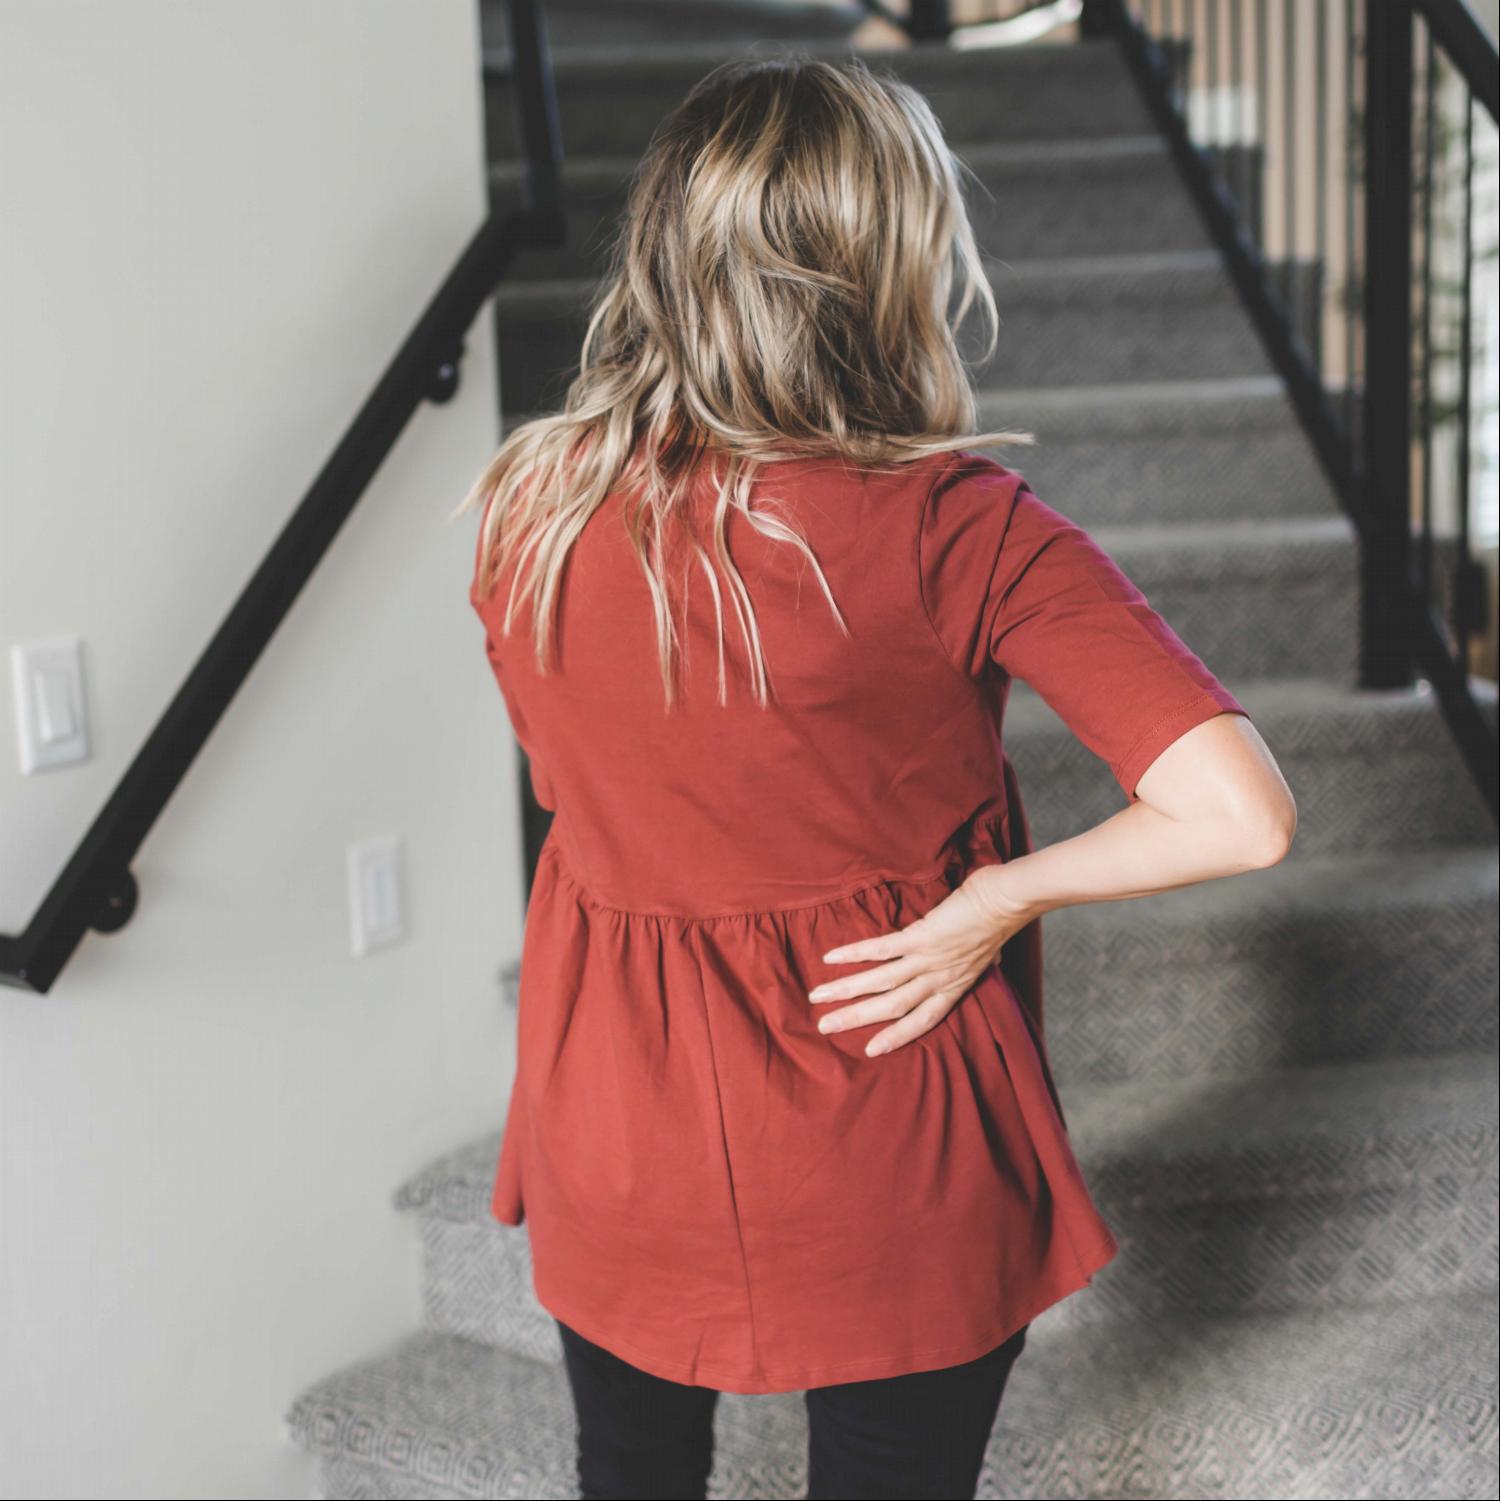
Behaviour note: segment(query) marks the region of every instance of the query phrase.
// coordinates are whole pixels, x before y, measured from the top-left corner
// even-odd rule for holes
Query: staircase
[[[1497,1495],[1497,852],[1494,828],[1428,691],[1356,689],[1356,544],[1110,41],[993,51],[882,54],[934,101],[953,143],[995,196],[974,209],[1003,317],[999,352],[982,378],[983,424],[1030,426],[1039,445],[1003,453],[1044,498],[1088,527],[1245,704],[1294,787],[1301,819],[1293,852],[1281,866],[1148,899],[1066,909],[1045,918],[1050,1049],[1079,1161],[1123,1251],[1090,1288],[1041,1315],[1007,1392],[980,1487],[981,1497],[1476,1497]],[[328,1497],[571,1497],[573,1418],[554,1327],[533,1297],[526,1231],[494,1223],[486,1207],[499,1138],[491,1134],[435,1161],[396,1190],[425,1247],[425,1327],[303,1393],[287,1412],[289,1436],[319,1458]],[[558,400],[582,335],[581,307],[633,159],[660,115],[723,51],[652,47],[555,53],[575,240],[566,255],[542,256],[498,296],[503,402],[511,423]],[[1041,844],[1078,832],[1120,806],[1114,781],[1027,687],[1016,686],[1006,734]],[[806,1488],[801,1396],[722,1396],[713,1496],[796,1497]],[[495,196],[516,191],[505,99],[490,107]]]

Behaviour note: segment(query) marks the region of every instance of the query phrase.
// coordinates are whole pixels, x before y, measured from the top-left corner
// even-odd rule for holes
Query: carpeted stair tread
[[[1475,916],[1495,902],[1500,881],[1494,845],[1411,851],[1394,862],[1386,852],[1359,851],[1349,855],[1299,856],[1295,849],[1276,866],[1154,894],[1139,901],[1097,902],[1062,908],[1045,916],[1049,962],[1065,963],[1074,947],[1108,948],[1111,962],[1125,965],[1170,963],[1194,966],[1221,962],[1229,953],[1254,942],[1274,942],[1282,921],[1295,916],[1319,927],[1362,921],[1374,912],[1385,922],[1396,912],[1469,904]],[[1170,946],[1140,928],[1144,912],[1171,923],[1175,933]]]
[[[979,429],[1021,429],[1033,432],[1037,442],[983,450],[1024,474],[1043,499],[1089,528],[1139,521],[1196,523],[1217,518],[1269,520],[1284,517],[1340,515],[1337,500],[1297,422],[1279,376],[1247,376],[1187,381],[1137,381],[980,391]],[[508,420],[514,426],[540,413],[517,413]],[[1244,463],[1247,445],[1253,445],[1255,463]]]
[[[1122,1251],[1083,1298],[1072,1299],[1053,1317],[1063,1324],[1151,1321],[1181,1306],[1205,1315],[1353,1305],[1404,1293],[1493,1289],[1496,1283],[1497,1159],[1496,1054],[1492,1048],[1420,1058],[1403,1057],[1226,1076],[1059,1082],[1068,1127],[1091,1191],[1121,1240]],[[500,1137],[493,1133],[429,1164],[402,1184],[396,1203],[419,1214],[428,1268],[426,1321],[547,1360],[560,1359],[551,1323],[534,1298],[527,1231],[494,1222],[487,1201]]]
[[[301,1393],[282,1419],[289,1438],[309,1454],[379,1466],[392,1479],[440,1488],[424,1494],[533,1497],[566,1494],[575,1425],[562,1367],[533,1361],[456,1336],[423,1330],[402,1338],[381,1353],[335,1371]]]
[[[1071,1080],[1252,1072],[1301,1064],[1493,1047],[1497,1038],[1497,853],[1494,845],[1444,846],[1392,855],[1386,850],[1308,856],[1296,848],[1277,866],[1127,902],[1093,903],[1061,909],[1043,918],[1050,1054],[1059,1077]]]
[[[872,65],[885,64],[921,88],[953,77],[1015,80],[1062,74],[1071,79],[1096,75],[1116,82],[1125,77],[1113,41],[1086,38],[1051,44],[1008,46],[970,50],[931,43],[861,48],[858,54]],[[780,38],[763,36],[743,44],[730,44],[698,38],[676,41],[653,39],[639,43],[613,42],[603,45],[555,45],[550,49],[553,72],[559,84],[576,80],[596,86],[626,78],[633,84],[642,80],[681,79],[689,83],[731,56],[777,55],[788,45]],[[834,61],[854,50],[844,37],[802,39],[793,44],[797,52]],[[505,48],[485,49],[485,68],[505,65]]]
[[[1436,713],[1436,699],[1430,688],[1420,683],[1410,687],[1369,689],[1333,678],[1258,679],[1244,684],[1230,683],[1250,714],[1277,718],[1283,744],[1294,751],[1305,747],[1323,749],[1346,743],[1356,724],[1372,724],[1366,733],[1385,744],[1424,743],[1433,736],[1431,708]],[[1011,741],[1026,736],[1067,736],[1070,732],[1027,682],[1014,681],[1007,707],[1006,728]],[[1475,825],[1475,838],[1492,837],[1494,830]]]
[[[1495,1175],[1497,1164],[1497,1054],[1487,1049],[1296,1067],[1250,1075],[1138,1078],[1119,1081],[1058,1083],[1073,1144],[1090,1180],[1101,1194],[1162,1204],[1347,1192],[1377,1184],[1397,1184],[1439,1172],[1464,1177]]]
[[[1494,844],[1495,824],[1458,751],[1431,689],[1421,682],[1409,688],[1363,689],[1344,677],[1247,678],[1228,671],[1220,674],[1273,748],[1298,804],[1297,855],[1304,856],[1378,848],[1395,852],[1454,844]],[[1103,762],[1082,744],[1027,682],[1013,683],[1004,726],[1005,747],[1017,770],[1037,843],[1050,843],[1082,831],[1124,805],[1124,796]],[[1185,632],[1186,644],[1199,651],[1199,643]]]
[[[596,47],[606,42],[618,45],[675,44],[694,38],[721,44],[727,39],[759,40],[769,35],[785,38],[843,38],[869,20],[869,12],[856,0],[677,0],[650,0],[649,4],[622,4],[620,0],[551,0],[544,9],[548,38],[553,51],[565,53],[571,47]],[[480,0],[481,40],[488,56],[502,56],[509,45],[505,0]]]
[[[968,51],[936,45],[862,50],[859,55],[876,71],[890,71],[923,91],[943,123],[947,138],[962,154],[963,142],[1053,139],[1108,139],[1152,133],[1149,114],[1110,41],[1084,40],[1076,43]],[[762,42],[553,49],[553,61],[566,151],[581,158],[642,152],[659,120],[711,67],[732,57],[776,56],[792,51],[835,60],[851,53],[847,41],[809,39],[791,44],[770,38]],[[516,157],[515,133],[504,54],[487,54],[485,74],[488,156],[497,162]]]
[[[1326,557],[1340,557],[1357,550],[1357,537],[1350,519],[1340,513],[1314,517],[1242,518],[1214,518],[1166,523],[1143,522],[1127,526],[1100,525],[1092,530],[1100,545],[1146,575],[1157,578],[1183,571],[1178,560],[1192,560],[1192,577],[1206,577],[1208,569],[1272,571],[1279,576],[1323,569]]]
[[[1228,290],[1228,285],[1216,251],[1191,249],[1103,255],[1081,255],[1017,260],[991,266],[991,285],[998,296],[1017,287],[1063,302],[1076,290],[1106,283],[1110,290],[1158,295],[1179,286],[1195,292]],[[502,314],[513,318],[526,313],[553,320],[581,308],[593,291],[597,278],[592,275],[560,275],[502,282],[494,295]],[[1262,360],[1249,370],[1229,374],[1264,374],[1270,367]]]
[[[1001,389],[1104,382],[1260,375],[1271,371],[1270,361],[1215,251],[1182,251],[989,262],[987,269],[1003,327],[994,356],[974,367],[978,388]],[[585,276],[508,281],[495,294],[500,344],[502,411],[509,413],[556,405],[576,365],[594,280]],[[959,335],[959,349],[972,361],[980,359],[978,324],[967,323]]]
[[[1092,253],[1126,254],[1205,247],[1207,234],[1191,201],[1176,191],[1175,166],[1160,139],[1143,136],[1104,140],[1046,141],[966,145],[959,154],[974,178],[967,182],[971,220],[985,254],[1001,261]],[[516,257],[511,275],[521,280],[602,274],[610,244],[622,221],[627,190],[638,161],[630,155],[569,159],[564,168],[568,236],[563,247],[525,251]],[[503,208],[521,203],[526,170],[518,160],[504,160],[490,166],[489,185],[492,205]]]
[[[986,1497],[1255,1497],[1259,1498],[1482,1497],[1495,1495],[1497,1299],[1493,1291],[1318,1310],[1221,1318],[1163,1317],[1147,1325],[1091,1326],[1082,1341],[1042,1340],[1016,1365],[978,1492]]]
[[[1350,1190],[1374,1183],[1400,1183],[1417,1171],[1478,1172],[1496,1160],[1496,1053],[1477,1049],[1427,1056],[1352,1061],[1274,1070],[1248,1076],[1156,1077],[1118,1081],[1059,1080],[1070,1135],[1091,1181],[1119,1183],[1130,1198],[1144,1193],[1160,1203]],[[392,1196],[395,1208],[463,1222],[479,1219],[493,1225],[488,1203],[500,1134],[488,1133],[431,1161],[406,1179]]]
[[[980,1497],[1345,1496],[1476,1497],[1494,1494],[1497,1299],[1493,1293],[1389,1301],[1367,1307],[1203,1320],[1183,1311],[1148,1324],[1091,1327],[1084,1341],[1040,1318],[1010,1382],[986,1459]],[[575,1496],[572,1450],[575,1428],[564,1371],[449,1335],[423,1330],[321,1381],[302,1394],[286,1414],[287,1431],[303,1448],[329,1462],[329,1475],[369,1489],[326,1489],[328,1495],[545,1498]],[[772,1498],[801,1494],[805,1487],[806,1416],[800,1393],[749,1396],[730,1393],[719,1398],[710,1497]]]

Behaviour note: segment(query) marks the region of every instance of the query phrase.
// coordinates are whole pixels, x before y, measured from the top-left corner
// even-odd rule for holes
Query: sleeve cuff
[[[1130,803],[1138,801],[1136,785],[1146,770],[1165,749],[1188,730],[1222,712],[1238,713],[1248,718],[1248,710],[1223,686],[1200,691],[1154,724],[1111,769]]]

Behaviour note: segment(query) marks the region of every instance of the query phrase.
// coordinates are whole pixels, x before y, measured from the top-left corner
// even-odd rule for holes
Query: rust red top
[[[723,592],[728,706],[718,704],[714,597],[702,572],[690,573],[680,702],[664,708],[649,590],[611,497],[590,517],[564,565],[556,674],[537,674],[524,610],[510,638],[499,631],[511,570],[471,599],[540,803],[555,813],[534,877],[521,965],[517,1072],[491,1197],[496,1220],[528,1227],[536,1297],[557,1318],[651,1374],[731,1392],[791,1391],[954,1364],[977,1356],[1091,1279],[1119,1250],[1072,1153],[1044,1042],[1040,921],[1028,925],[934,1030],[882,1057],[862,1052],[882,1023],[821,1035],[809,989],[859,966],[823,963],[825,950],[915,921],[976,864],[1003,861],[1030,848],[1021,795],[1000,734],[1010,680],[1027,679],[1134,799],[1136,779],[1175,737],[1220,711],[1247,713],[1088,533],[1040,500],[1019,473],[974,450],[918,460],[887,476],[820,459],[769,466],[753,502],[793,520],[815,553],[850,631],[842,634],[806,558],[730,511],[727,540],[753,599],[776,701],[754,703],[731,599]]]

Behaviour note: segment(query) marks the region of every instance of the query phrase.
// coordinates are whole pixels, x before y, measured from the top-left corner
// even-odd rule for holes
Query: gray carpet
[[[1078,1497],[1464,1497],[1494,1495],[1496,1300],[1493,1291],[1295,1314],[1200,1318],[1185,1314],[1090,1332],[1087,1343],[1039,1337],[1014,1370],[977,1492],[983,1498]],[[575,1425],[562,1367],[426,1329],[341,1372],[301,1398],[287,1417],[288,1436],[324,1461],[324,1495],[350,1498],[567,1497],[579,1494],[570,1477]],[[710,1497],[793,1498],[805,1490],[806,1419],[799,1395],[720,1396]]]
[[[991,54],[930,51],[882,58],[926,91],[989,195],[974,207],[1004,321],[999,357],[979,376],[983,422],[1031,427],[1040,441],[1014,460],[1046,500],[1086,524],[1250,709],[1299,798],[1294,853],[1273,869],[1138,901],[1065,909],[1045,920],[1049,1045],[1079,1162],[1123,1249],[1090,1287],[1040,1316],[1004,1401],[979,1492],[984,1497],[1494,1497],[1497,1493],[1497,852],[1494,828],[1426,687],[1370,693],[1354,687],[1358,592],[1356,543],[1112,46],[1087,42]],[[573,1425],[554,1324],[534,1298],[527,1235],[488,1216],[498,1134],[456,1144],[394,1191],[422,1238],[424,1328],[302,1392],[288,1408],[288,1436],[319,1458],[328,1497],[571,1497]],[[655,41],[639,6],[617,32],[589,31],[610,7],[571,6],[563,24],[595,46],[557,51],[575,242],[563,255],[525,254],[498,299],[503,404],[512,423],[556,399],[576,357],[581,311],[636,152],[661,114],[710,63],[757,34],[753,3],[729,7],[711,42],[662,6]],[[1067,837],[1120,807],[1119,787],[1033,692],[1018,684],[1005,728],[1039,842]],[[722,1397],[713,1496],[796,1497],[805,1485],[805,1421],[799,1396]],[[507,88],[501,67],[487,81],[495,201],[515,196]],[[820,15],[782,33],[809,50],[837,51],[848,18]]]

